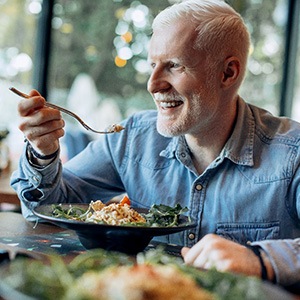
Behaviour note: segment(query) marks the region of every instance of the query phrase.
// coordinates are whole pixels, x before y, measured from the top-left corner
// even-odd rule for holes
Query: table
[[[20,213],[10,212],[0,212],[0,250],[6,250],[10,253],[10,259],[19,254],[28,256],[39,259],[43,259],[54,252],[60,254],[66,262],[70,261],[77,255],[85,252],[86,251],[80,243],[76,235],[73,231],[64,229],[48,223],[37,223],[26,221]],[[285,299],[300,300],[296,295],[295,298],[288,295]]]
[[[65,261],[68,262],[72,260],[75,256],[86,251],[80,243],[76,235],[72,232],[50,224],[41,223],[37,223],[26,221],[20,213],[12,212],[0,212],[0,262],[7,259],[7,252],[10,259],[14,259],[16,256],[20,255],[38,259],[44,259],[49,254],[57,253],[62,255]],[[1,297],[0,295],[0,300],[5,300]]]
[[[50,234],[62,231],[64,229],[48,224],[39,224],[36,227],[34,222],[26,221],[21,214],[17,213],[9,212],[0,212],[0,238],[23,236],[27,236],[43,234]]]
[[[37,223],[26,221],[20,213],[10,212],[0,212],[0,248],[8,251],[11,257],[20,254],[41,258],[46,255],[54,253],[57,253],[64,256],[66,260],[70,260],[79,254],[86,251],[81,244],[76,234],[72,231],[63,229],[54,225],[47,223]]]

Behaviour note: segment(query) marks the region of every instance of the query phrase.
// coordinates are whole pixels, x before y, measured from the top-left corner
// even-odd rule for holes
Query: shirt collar
[[[173,158],[175,157],[175,153],[178,146],[181,142],[179,141],[185,138],[182,136],[178,136],[180,137],[176,137],[172,138],[170,142],[165,149],[160,152],[160,156],[162,156],[168,158]]]
[[[232,161],[237,164],[249,166],[254,166],[253,153],[254,142],[255,128],[255,121],[252,113],[250,108],[247,104],[243,99],[239,97],[237,104],[237,117],[235,125],[232,134],[226,143],[224,147],[219,156],[222,160],[226,157]],[[161,151],[160,155],[169,158],[175,158],[176,149],[183,146],[185,142],[184,136],[180,136],[178,137],[174,137],[163,151]]]
[[[254,117],[250,108],[247,104],[243,99],[239,97],[237,104],[237,117],[234,129],[230,137],[224,147],[220,155],[228,158],[237,164],[249,166],[254,166],[253,151],[254,146],[255,126],[255,122]]]

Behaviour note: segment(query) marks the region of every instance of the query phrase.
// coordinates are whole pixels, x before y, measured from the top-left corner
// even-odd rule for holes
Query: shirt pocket
[[[269,239],[279,239],[279,221],[277,222],[271,222],[249,223],[218,223],[217,226],[216,233],[221,236],[225,238],[239,243],[245,245],[249,242],[259,241]]]

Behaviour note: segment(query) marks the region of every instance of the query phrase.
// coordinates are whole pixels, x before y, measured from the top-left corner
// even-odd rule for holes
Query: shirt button
[[[195,234],[191,233],[188,235],[188,237],[190,240],[194,240],[195,238]]]
[[[202,188],[203,188],[201,184],[197,184],[195,188],[197,188],[195,189],[199,191],[202,190]]]
[[[185,158],[186,156],[186,154],[185,153],[181,153],[181,157]]]

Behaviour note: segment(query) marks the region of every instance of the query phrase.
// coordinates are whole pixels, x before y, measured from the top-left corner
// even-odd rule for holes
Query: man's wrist
[[[54,152],[51,154],[47,155],[43,155],[39,153],[32,147],[30,143],[28,145],[28,149],[35,158],[42,160],[51,160],[57,156],[59,151],[59,149],[58,149]]]
[[[36,152],[30,144],[28,142],[27,151],[27,157],[29,162],[33,167],[38,168],[43,168],[50,164],[53,160],[54,161],[57,156],[59,152],[59,149],[57,150],[53,153],[49,155],[42,155]]]
[[[269,259],[266,254],[264,250],[258,245],[247,245],[247,249],[248,248],[255,254],[259,261],[261,268],[261,278],[264,280],[268,280],[274,282],[275,282],[275,274],[272,266]]]

